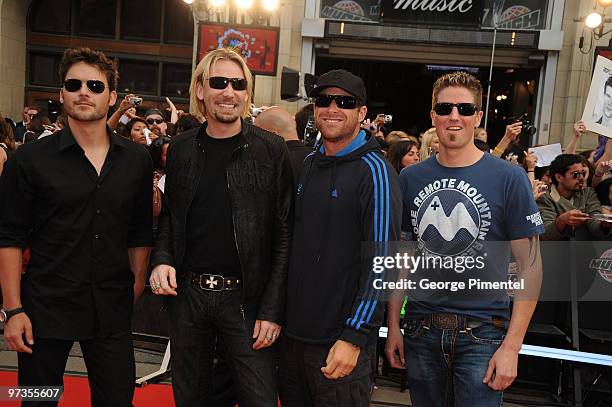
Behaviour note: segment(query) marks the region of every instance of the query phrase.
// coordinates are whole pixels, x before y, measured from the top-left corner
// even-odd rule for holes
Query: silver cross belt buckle
[[[200,288],[204,290],[215,291],[222,291],[225,287],[225,280],[222,276],[218,275],[202,274],[200,277],[200,283],[199,281]]]

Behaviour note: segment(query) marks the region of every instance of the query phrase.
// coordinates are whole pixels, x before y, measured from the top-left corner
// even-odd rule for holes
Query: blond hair
[[[436,129],[433,127],[426,131],[423,135],[420,149],[419,154],[420,161],[424,161],[430,156],[429,149],[432,140],[434,136],[437,137]]]
[[[433,86],[432,97],[432,110],[437,102],[438,94],[444,89],[448,87],[460,87],[468,89],[474,95],[474,102],[480,111],[482,108],[482,96],[483,90],[480,81],[472,75],[465,72],[454,72],[449,74],[444,75],[437,79]]]
[[[233,48],[221,48],[210,51],[198,64],[192,75],[190,87],[190,113],[201,120],[205,120],[207,113],[205,103],[197,97],[196,91],[198,84],[204,85],[203,81],[207,78],[215,63],[220,60],[226,60],[234,62],[240,66],[247,82],[247,99],[240,117],[245,118],[250,115],[250,109],[252,101],[253,87],[253,77],[243,57]]]

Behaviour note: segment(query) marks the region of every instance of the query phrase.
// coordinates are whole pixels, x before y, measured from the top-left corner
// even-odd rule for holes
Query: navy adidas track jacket
[[[284,331],[292,339],[309,343],[332,343],[340,339],[362,347],[376,339],[383,318],[384,306],[381,292],[374,289],[372,281],[381,276],[373,274],[371,258],[362,253],[362,244],[376,246],[376,253],[382,256],[388,247],[387,242],[399,241],[402,207],[398,175],[385,159],[375,138],[362,131],[351,144],[335,156],[325,156],[321,149],[306,157],[297,185],[296,212],[287,293],[287,308]]]

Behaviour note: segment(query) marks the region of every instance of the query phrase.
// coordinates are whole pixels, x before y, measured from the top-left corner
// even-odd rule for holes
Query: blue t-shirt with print
[[[403,223],[402,228],[408,239],[417,241],[426,257],[437,257],[439,261],[452,259],[456,262],[445,263],[443,277],[440,270],[435,270],[438,263],[432,262],[434,271],[422,268],[414,278],[441,281],[463,281],[467,288],[470,281],[508,282],[508,268],[511,254],[510,241],[534,236],[544,232],[543,222],[532,194],[530,183],[524,169],[486,153],[473,165],[462,167],[445,167],[439,163],[435,155],[418,164],[403,169],[400,175],[404,207]],[[487,321],[493,316],[508,319],[509,298],[506,290],[480,290],[478,284],[467,290],[451,290],[449,285],[441,289],[423,290],[424,295],[409,292],[405,315],[410,319],[415,319],[431,313],[454,313]],[[458,259],[464,263],[468,257],[472,268],[467,270],[458,268]]]

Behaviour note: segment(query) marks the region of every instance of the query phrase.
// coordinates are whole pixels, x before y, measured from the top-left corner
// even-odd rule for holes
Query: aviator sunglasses
[[[355,109],[358,105],[358,100],[355,96],[339,95],[318,95],[315,99],[315,107],[323,107],[325,108],[330,106],[332,101],[335,101],[337,107],[341,109]]]
[[[571,174],[573,178],[574,179],[578,179],[580,175],[582,178],[586,178],[587,172],[588,171],[573,171]]]
[[[247,81],[243,78],[230,78],[218,76],[214,77],[208,77],[209,86],[213,89],[221,90],[227,88],[228,84],[231,83],[234,90],[239,91],[246,90],[247,86]]]
[[[442,116],[446,116],[451,114],[453,107],[457,107],[458,113],[462,116],[472,116],[478,111],[478,107],[472,103],[460,103],[456,104],[450,103],[436,103],[433,109],[437,115]]]
[[[82,87],[82,83],[85,82],[89,90],[94,93],[99,94],[103,93],[105,89],[105,85],[102,81],[96,80],[92,80],[82,81],[78,79],[68,79],[64,81],[64,89],[69,92],[74,92],[79,91]]]

